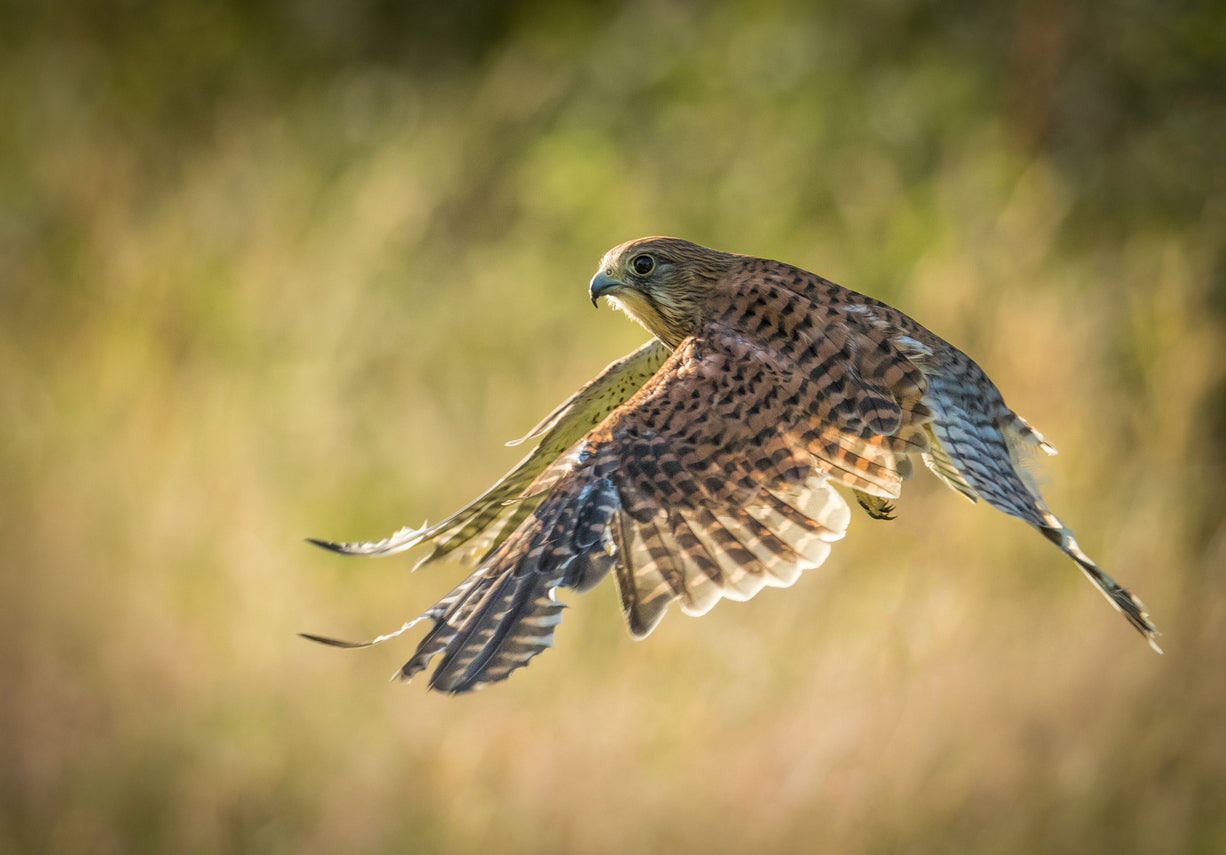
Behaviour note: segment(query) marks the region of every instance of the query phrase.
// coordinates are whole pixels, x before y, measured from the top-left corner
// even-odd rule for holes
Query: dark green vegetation
[[[648,3],[471,4],[315,3],[7,3],[0,11],[0,731],[0,852],[740,852],[1211,853],[1226,849],[1226,451],[1226,19],[1221,2],[734,4]],[[439,565],[410,578],[410,559],[345,560],[305,546],[302,537],[363,539],[449,512],[495,480],[523,451],[503,448],[591,374],[644,339],[625,319],[587,305],[586,282],[608,246],[652,232],[789,261],[896,304],[979,359],[1016,408],[1059,446],[1045,493],[1093,557],[1146,600],[1168,655],[1156,657],[1056,550],[1020,523],[964,502],[921,474],[886,523],[859,515],[825,566],[796,585],[691,621],[674,613],[641,645],[628,640],[609,585],[572,602],[555,650],[495,689],[457,700],[385,683],[412,641],[347,655],[300,641],[298,630],[357,637],[394,627],[449,589],[462,570]]]

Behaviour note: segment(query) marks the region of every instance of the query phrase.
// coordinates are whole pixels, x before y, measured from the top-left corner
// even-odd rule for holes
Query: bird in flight
[[[790,586],[804,570],[820,565],[847,529],[851,511],[836,486],[849,489],[869,516],[887,520],[917,458],[951,489],[1028,522],[1068,556],[1157,651],[1157,630],[1140,601],[1100,569],[1046,505],[1026,467],[1031,455],[1057,453],[1045,438],[1006,405],[999,391],[974,361],[897,309],[786,263],[712,250],[674,237],[650,237],[623,243],[605,254],[589,286],[592,303],[602,296],[643,325],[654,338],[605,369],[520,440],[537,443],[527,457],[482,495],[435,526],[402,529],[385,540],[353,543],[311,542],[343,554],[384,555],[429,545],[420,565],[459,550],[476,564],[472,573],[443,598],[397,631],[357,644],[307,634],[309,639],[342,647],[364,647],[399,635],[421,620],[430,627],[396,678],[408,680],[439,656],[429,684],[432,689],[460,693],[503,679],[551,645],[564,608],[557,589],[587,590],[612,571],[631,635],[648,636],[674,600],[686,614],[703,615],[722,597],[745,601],[765,586]]]

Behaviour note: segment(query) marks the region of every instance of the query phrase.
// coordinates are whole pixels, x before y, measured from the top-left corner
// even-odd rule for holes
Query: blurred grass
[[[0,472],[4,569],[0,582],[0,852],[558,851],[1215,852],[1226,846],[1226,608],[1223,503],[1226,101],[1222,11],[1215,3],[1019,4],[1010,10],[955,3],[504,4],[448,6],[180,3],[143,11],[120,1],[40,6],[0,6]],[[344,656],[296,640],[299,629],[359,636],[395,626],[447,590],[462,571],[440,567],[409,578],[410,561],[347,562],[307,548],[303,536],[366,538],[454,510],[518,458],[502,445],[644,334],[621,318],[586,307],[585,283],[600,252],[621,240],[655,232],[790,261],[895,303],[978,358],[1015,406],[1060,446],[1046,494],[1092,555],[1144,597],[1165,635],[1166,657],[1154,657],[1041,537],[918,477],[889,527],[859,517],[826,566],[797,585],[692,621],[671,615],[646,643],[628,641],[609,585],[573,602],[554,651],[494,690],[455,700],[384,684],[410,643]]]

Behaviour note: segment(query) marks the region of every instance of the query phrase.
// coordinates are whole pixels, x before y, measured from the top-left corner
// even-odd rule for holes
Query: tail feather
[[[1159,634],[1141,601],[1107,575],[1079,547],[1071,531],[1049,511],[1042,497],[1034,468],[1037,455],[1056,455],[1056,447],[1025,420],[1009,409],[996,389],[973,361],[951,347],[947,353],[948,363],[939,368],[934,361],[925,366],[928,373],[928,401],[937,418],[924,426],[930,431],[930,448],[923,456],[925,463],[944,483],[974,502],[980,496],[993,506],[1034,526],[1077,563],[1087,577],[1146,639],[1154,650],[1161,652],[1156,640]]]
[[[926,426],[930,433],[930,450],[922,455],[922,459],[931,472],[949,487],[965,497],[972,502],[977,502],[980,494],[969,484],[959,468],[944,449],[931,431],[931,426]]]
[[[1049,524],[1038,529],[1051,541],[1072,558],[1111,604],[1122,613],[1132,626],[1145,637],[1151,647],[1158,653],[1163,652],[1156,640],[1161,634],[1151,619],[1143,603],[1129,591],[1104,572],[1098,566],[1078,545],[1071,531],[1052,515],[1048,514]]]

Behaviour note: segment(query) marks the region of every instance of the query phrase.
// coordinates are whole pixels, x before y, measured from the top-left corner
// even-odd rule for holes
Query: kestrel
[[[647,328],[654,339],[609,366],[521,439],[538,441],[533,451],[482,496],[438,524],[420,529],[405,528],[382,542],[314,543],[345,554],[384,555],[430,544],[424,563],[462,548],[477,564],[471,575],[415,620],[387,635],[359,644],[307,636],[340,647],[361,647],[394,637],[425,618],[432,626],[396,677],[406,681],[439,656],[429,687],[459,693],[505,678],[550,645],[564,608],[556,589],[588,590],[612,570],[630,633],[638,639],[650,633],[674,600],[686,614],[703,615],[721,597],[746,600],[765,586],[790,586],[805,569],[819,565],[847,529],[851,510],[835,485],[851,489],[861,506],[874,518],[887,518],[917,455],[938,479],[972,501],[980,499],[1032,525],[1067,554],[1155,649],[1158,632],[1141,602],[1102,571],[1079,547],[1071,532],[1046,506],[1025,465],[1031,454],[1056,452],[1046,439],[1007,406],[997,388],[974,361],[897,309],[783,262],[715,251],[676,238],[650,237],[621,244],[606,253],[589,285],[591,301],[604,297]]]

